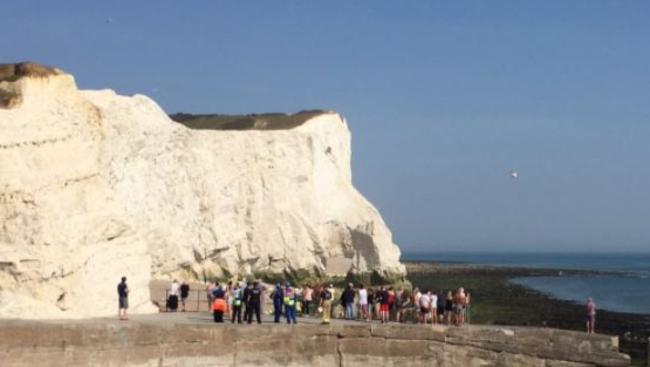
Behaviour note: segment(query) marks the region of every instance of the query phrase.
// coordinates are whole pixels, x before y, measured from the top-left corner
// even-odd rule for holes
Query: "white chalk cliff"
[[[178,276],[222,276],[303,272],[323,274],[374,273],[383,276],[404,274],[399,251],[379,213],[351,184],[350,134],[344,119],[333,111],[316,114],[294,128],[267,130],[230,130],[192,129],[171,120],[155,102],[141,94],[126,98],[109,90],[78,91],[72,76],[56,70],[44,73],[22,73],[4,68],[0,70],[0,317],[35,318],[87,317],[113,315],[117,312],[116,286],[122,274],[129,278],[131,311],[154,312],[147,285],[151,279]]]

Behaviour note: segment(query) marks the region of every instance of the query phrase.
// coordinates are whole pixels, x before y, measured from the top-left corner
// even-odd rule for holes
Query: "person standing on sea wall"
[[[190,287],[187,283],[186,281],[182,281],[181,285],[180,286],[180,296],[182,308],[182,312],[186,312],[186,302],[189,295]]]
[[[232,288],[232,282],[230,279],[227,284],[224,289],[223,288],[225,294],[224,298],[226,302],[230,318],[232,318],[232,301],[230,297]]]
[[[248,322],[250,311],[251,313],[252,309],[250,306],[250,296],[252,288],[252,284],[249,280],[248,282],[246,282],[242,292],[242,300],[245,308],[244,309],[244,320]]]
[[[363,284],[361,284],[359,290],[358,289],[359,305],[359,313],[361,317],[362,320],[367,320],[368,318],[368,293]]]
[[[213,308],[214,322],[219,323],[223,323],[223,316],[227,311],[227,304],[225,300],[225,296],[226,292],[219,286],[213,291],[214,302],[213,300]]]
[[[465,311],[465,324],[470,324],[471,318],[471,294],[468,292],[466,292]]]
[[[322,309],[322,324],[329,324],[331,319],[332,305],[332,300],[334,296],[334,292],[333,285],[329,284],[331,285],[328,287],[324,285],[322,293],[320,298],[321,302],[320,306]]]
[[[207,283],[206,290],[206,295],[208,304],[208,308],[211,312],[212,311],[213,305],[212,303],[213,301],[212,293],[215,285],[214,286],[214,282],[211,281]]]
[[[283,302],[284,296],[284,292],[279,282],[275,284],[275,288],[272,292],[270,296],[273,302],[274,312],[274,322],[279,324],[282,313]]]
[[[250,324],[252,323],[253,314],[255,314],[255,317],[258,324],[261,324],[261,306],[260,308],[262,294],[262,290],[259,285],[257,281],[254,281],[252,287],[249,292],[247,306],[247,323]]]
[[[341,296],[341,302],[344,307],[345,311],[345,318],[348,320],[355,320],[354,310],[354,306],[355,292],[353,288],[353,284],[349,283],[347,287],[343,292]]]
[[[238,324],[241,324],[242,320],[242,315],[241,311],[242,307],[242,292],[239,284],[235,281],[234,286],[230,292],[230,299],[232,304],[231,306],[232,310],[231,315],[231,323],[234,323],[236,319]]]
[[[380,297],[381,289],[377,287],[374,291],[371,287],[369,290],[369,299],[370,303],[371,313],[370,321],[372,321],[373,317],[377,319],[381,319],[380,306]]]
[[[296,292],[289,282],[287,282],[285,287],[283,300],[285,307],[285,313],[287,324],[291,323],[296,324],[297,323],[296,316],[296,302],[297,294]]]
[[[596,305],[592,298],[590,296],[587,301],[586,308],[586,322],[587,334],[591,334],[595,333],[596,313]]]
[[[174,279],[171,285],[167,302],[167,309],[173,311],[171,312],[176,312],[178,307],[179,295],[179,290],[180,286],[177,281],[178,280]]]
[[[128,304],[128,295],[129,291],[128,287],[126,283],[127,278],[123,276],[120,282],[117,287],[118,297],[118,318],[121,320],[128,320],[127,314]]]
[[[396,295],[393,287],[389,287],[387,291],[388,299],[388,317],[386,321],[390,321],[391,315],[391,313],[394,313],[396,301]]]
[[[437,309],[437,314],[435,315],[439,323],[443,323],[444,321],[444,317],[446,301],[445,292],[441,290],[438,294],[437,300],[436,311]]]
[[[382,324],[387,323],[389,320],[389,312],[390,306],[389,308],[390,303],[388,290],[387,290],[385,286],[382,286],[380,291],[379,294],[379,299],[380,311],[379,309]]]
[[[466,295],[463,288],[459,288],[455,296],[454,306],[455,308],[455,320],[456,326],[463,326],[465,321],[465,315]]]
[[[405,321],[405,313],[407,309],[411,306],[411,296],[407,290],[400,290],[399,295],[397,302],[396,315],[396,322],[400,323]]]
[[[367,309],[368,307],[367,316],[367,321],[370,322],[373,320],[373,315],[375,315],[374,307],[375,301],[375,297],[373,289],[370,287],[368,287],[367,292]]]
[[[311,313],[311,307],[313,300],[313,290],[308,283],[303,289],[302,294],[302,314],[305,315],[309,316]]]
[[[430,313],[430,301],[429,292],[425,292],[427,293],[422,294],[419,299],[420,315],[420,321],[423,325],[427,323],[427,318]]]
[[[437,324],[437,313],[438,297],[437,293],[434,289],[429,295],[430,309],[432,325],[433,325]]]
[[[417,320],[421,320],[420,300],[422,296],[422,294],[417,286],[413,291],[413,300],[414,306],[416,310],[416,316]]]
[[[452,291],[448,291],[447,296],[445,300],[444,313],[445,323],[449,326],[452,322],[454,300],[453,296]]]

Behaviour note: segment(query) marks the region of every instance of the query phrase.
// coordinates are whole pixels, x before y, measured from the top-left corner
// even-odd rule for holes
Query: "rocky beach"
[[[463,287],[471,293],[471,319],[473,323],[496,325],[519,325],[554,328],[581,331],[585,330],[584,306],[568,301],[555,299],[547,295],[511,282],[512,278],[536,276],[570,276],[574,275],[593,276],[602,275],[608,273],[581,270],[504,267],[458,263],[426,261],[406,261],[409,281],[421,289],[447,290]],[[598,314],[598,333],[619,336],[621,350],[631,355],[635,365],[643,366],[647,360],[648,342],[650,335],[650,315],[625,313],[600,310]]]

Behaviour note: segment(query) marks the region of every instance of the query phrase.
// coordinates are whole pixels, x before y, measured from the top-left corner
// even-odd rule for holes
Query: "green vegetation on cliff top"
[[[193,129],[228,130],[285,130],[294,128],[301,125],[310,119],[330,112],[322,110],[309,110],[300,112],[293,114],[275,113],[240,115],[210,114],[195,114],[178,113],[170,115],[171,119]]]

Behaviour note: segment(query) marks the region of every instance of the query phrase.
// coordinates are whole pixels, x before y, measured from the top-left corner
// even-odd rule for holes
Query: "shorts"
[[[362,304],[361,303],[360,308],[363,312],[368,312],[369,306],[368,308],[368,304]]]
[[[422,314],[426,314],[430,312],[428,311],[430,311],[428,307],[420,307],[420,311]]]
[[[380,304],[380,311],[383,312],[389,312],[389,305],[387,304]]]
[[[120,296],[119,299],[119,309],[128,309],[128,297]]]
[[[586,321],[589,322],[594,323],[595,321],[595,315],[587,315],[586,317]]]
[[[465,306],[463,305],[455,305],[454,308],[454,310],[456,314],[460,314],[463,313]]]

